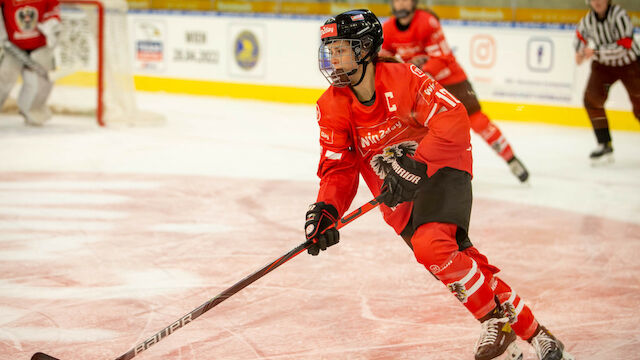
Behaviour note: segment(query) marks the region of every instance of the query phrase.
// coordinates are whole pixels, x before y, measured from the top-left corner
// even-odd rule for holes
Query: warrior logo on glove
[[[412,201],[416,193],[426,178],[427,165],[415,160],[413,157],[418,147],[418,143],[414,141],[408,141],[397,144],[395,144],[384,149],[382,154],[379,154],[373,157],[370,163],[374,170],[384,181],[381,192],[386,195],[381,198],[381,202],[392,208],[403,202]]]

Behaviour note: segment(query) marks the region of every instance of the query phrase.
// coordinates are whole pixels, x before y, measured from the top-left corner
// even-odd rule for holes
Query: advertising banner
[[[241,15],[211,13],[133,12],[129,17],[136,74],[169,78],[310,89],[326,89],[328,84],[318,70],[319,29],[325,19],[317,17]],[[575,65],[574,57],[575,26],[570,25],[519,24],[513,23],[474,23],[444,20],[442,25],[449,44],[481,100],[519,104],[535,104],[581,108],[584,89],[590,69],[589,64]],[[607,105],[609,109],[630,110],[630,103],[622,84],[615,84],[612,88]]]

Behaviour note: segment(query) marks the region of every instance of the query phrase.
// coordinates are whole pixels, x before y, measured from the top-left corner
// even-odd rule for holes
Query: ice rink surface
[[[140,106],[167,115],[165,126],[146,128],[98,128],[90,118],[58,117],[42,128],[26,128],[17,115],[0,114],[0,359],[26,359],[39,350],[66,360],[115,358],[255,270],[303,242],[304,212],[315,199],[318,182],[315,175],[319,153],[314,107],[212,98],[141,94]],[[500,126],[531,173],[530,186],[519,185],[504,163],[478,137],[474,137],[474,202],[470,235],[476,246],[503,270],[500,276],[513,286],[533,310],[538,319],[558,336],[577,359],[640,360],[640,132],[614,132],[615,164],[592,168],[587,158],[595,143],[591,129],[498,121]],[[409,248],[384,224],[377,210],[342,229],[341,243],[315,258],[303,253],[137,357],[141,359],[436,359],[471,359],[480,327],[457,300],[416,262]],[[367,188],[362,187],[353,207],[370,200]],[[528,344],[519,341],[527,360],[536,358]]]

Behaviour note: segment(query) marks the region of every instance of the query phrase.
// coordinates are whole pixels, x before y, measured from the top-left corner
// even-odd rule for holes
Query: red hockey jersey
[[[318,172],[321,182],[317,200],[334,205],[341,216],[348,209],[357,191],[360,174],[374,196],[379,195],[383,180],[390,167],[389,154],[400,149],[414,155],[416,159],[428,165],[427,175],[431,176],[440,168],[451,167],[472,173],[472,160],[469,130],[470,126],[465,107],[438,83],[430,79],[414,65],[408,64],[378,62],[375,67],[375,103],[369,107],[360,103],[351,89],[331,86],[317,101],[317,118],[320,129],[321,156]],[[386,222],[399,234],[407,224],[411,211],[411,203],[403,203],[392,209],[382,205],[381,209]]]
[[[422,70],[428,73],[445,86],[466,80],[466,75],[461,67],[457,62],[446,40],[438,19],[429,12],[422,10],[416,10],[413,18],[407,29],[403,31],[398,28],[395,17],[389,18],[383,25],[384,42],[382,46],[383,52],[400,57],[403,61],[407,62],[416,56],[425,55],[429,57],[428,61],[422,66]]]
[[[46,45],[46,38],[38,29],[38,24],[53,18],[60,20],[59,11],[59,0],[0,0],[0,7],[2,10],[6,30],[10,41],[20,48],[26,50],[32,50]]]

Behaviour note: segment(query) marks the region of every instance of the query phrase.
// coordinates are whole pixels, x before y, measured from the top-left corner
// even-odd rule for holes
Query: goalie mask
[[[332,86],[343,87],[350,85],[356,86],[363,80],[366,70],[366,63],[373,61],[377,55],[383,42],[382,27],[380,21],[371,11],[362,9],[348,11],[327,20],[321,28],[320,34],[322,42],[319,49],[319,69]],[[357,72],[359,65],[365,65],[359,80],[353,85],[349,77]]]

